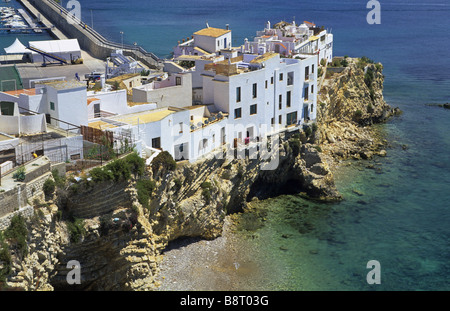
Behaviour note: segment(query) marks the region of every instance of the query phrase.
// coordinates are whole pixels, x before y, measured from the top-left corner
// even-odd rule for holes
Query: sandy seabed
[[[252,241],[238,236],[239,233],[234,232],[231,218],[226,217],[222,236],[212,240],[204,240],[196,238],[184,238],[171,242],[163,255],[163,259],[161,263],[159,280],[162,284],[157,290],[164,291],[212,291],[263,290],[264,284],[261,265],[256,259],[255,255],[258,251]]]

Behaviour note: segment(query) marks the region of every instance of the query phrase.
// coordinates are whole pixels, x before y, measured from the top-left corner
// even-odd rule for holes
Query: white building
[[[256,36],[251,42],[247,38],[242,48],[242,53],[259,53],[272,52],[279,53],[286,57],[292,57],[308,55],[317,55],[319,64],[322,59],[326,59],[328,63],[332,61],[333,53],[333,35],[322,27],[318,27],[313,23],[305,21],[299,26],[295,22],[289,23],[282,21],[271,27],[271,23],[267,22],[265,29],[261,31],[257,31]]]
[[[235,129],[234,138],[240,140],[262,136],[276,132],[278,127],[284,128],[298,125],[304,121],[314,120],[316,116],[316,80],[317,58],[312,56],[302,59],[281,58],[277,53],[268,52],[262,55],[248,54],[235,58],[205,65],[206,72],[203,76],[203,104],[213,103],[217,110],[222,111],[229,114],[228,123],[233,124]],[[239,125],[241,126],[241,130],[237,130]]]
[[[226,49],[231,49],[231,30],[227,29],[223,29],[211,27],[207,27],[198,31],[194,33],[192,37],[187,39],[185,42],[184,38],[175,48],[173,57],[176,58],[182,55],[205,55],[218,52],[218,51]]]

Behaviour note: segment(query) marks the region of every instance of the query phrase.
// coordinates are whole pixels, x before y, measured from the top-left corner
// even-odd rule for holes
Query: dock
[[[42,33],[42,31],[41,27],[38,27],[32,20],[28,14],[22,9],[18,9],[18,12],[22,17],[28,24],[30,26],[29,28],[33,30],[36,33]]]

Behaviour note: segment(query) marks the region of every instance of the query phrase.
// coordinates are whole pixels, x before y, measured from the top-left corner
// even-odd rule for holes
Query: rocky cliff
[[[135,178],[130,178],[119,183],[105,182],[92,183],[86,182],[69,191],[35,204],[36,215],[28,223],[28,234],[27,239],[28,253],[23,259],[13,254],[11,268],[6,284],[11,288],[30,290],[152,290],[158,286],[157,279],[162,252],[170,242],[181,237],[197,237],[213,239],[221,235],[225,218],[228,214],[246,211],[251,201],[285,193],[300,193],[311,199],[328,201],[342,199],[335,186],[331,167],[333,159],[350,157],[365,158],[378,154],[383,155],[383,140],[375,135],[368,125],[386,120],[390,116],[398,112],[385,103],[382,92],[384,79],[381,65],[348,58],[348,65],[341,72],[332,75],[328,73],[320,91],[318,113],[318,125],[310,124],[299,130],[287,131],[281,135],[279,144],[275,144],[271,150],[261,149],[258,158],[222,158],[223,149],[211,154],[193,164],[179,162],[175,168],[156,172],[147,167],[143,178],[154,181],[149,204],[141,204]],[[72,269],[67,263],[75,259],[81,264],[81,285],[71,285],[67,283],[67,275]],[[277,164],[270,169],[266,166],[274,160]]]
[[[347,66],[336,72],[333,68],[329,68],[323,81],[318,98],[318,133],[316,137],[325,155],[329,155],[332,159],[359,158],[367,159],[375,155],[386,155],[384,148],[386,143],[380,134],[371,125],[384,122],[390,117],[401,113],[400,109],[389,106],[384,99],[383,90],[384,76],[382,72],[383,68],[382,64],[374,62],[366,58],[345,58]]]

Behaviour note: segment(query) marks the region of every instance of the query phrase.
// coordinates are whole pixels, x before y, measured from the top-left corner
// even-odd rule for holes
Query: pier
[[[30,27],[26,29],[31,29],[36,33],[42,33],[42,29],[35,24],[27,13],[22,9],[18,9],[17,11],[28,24]]]

